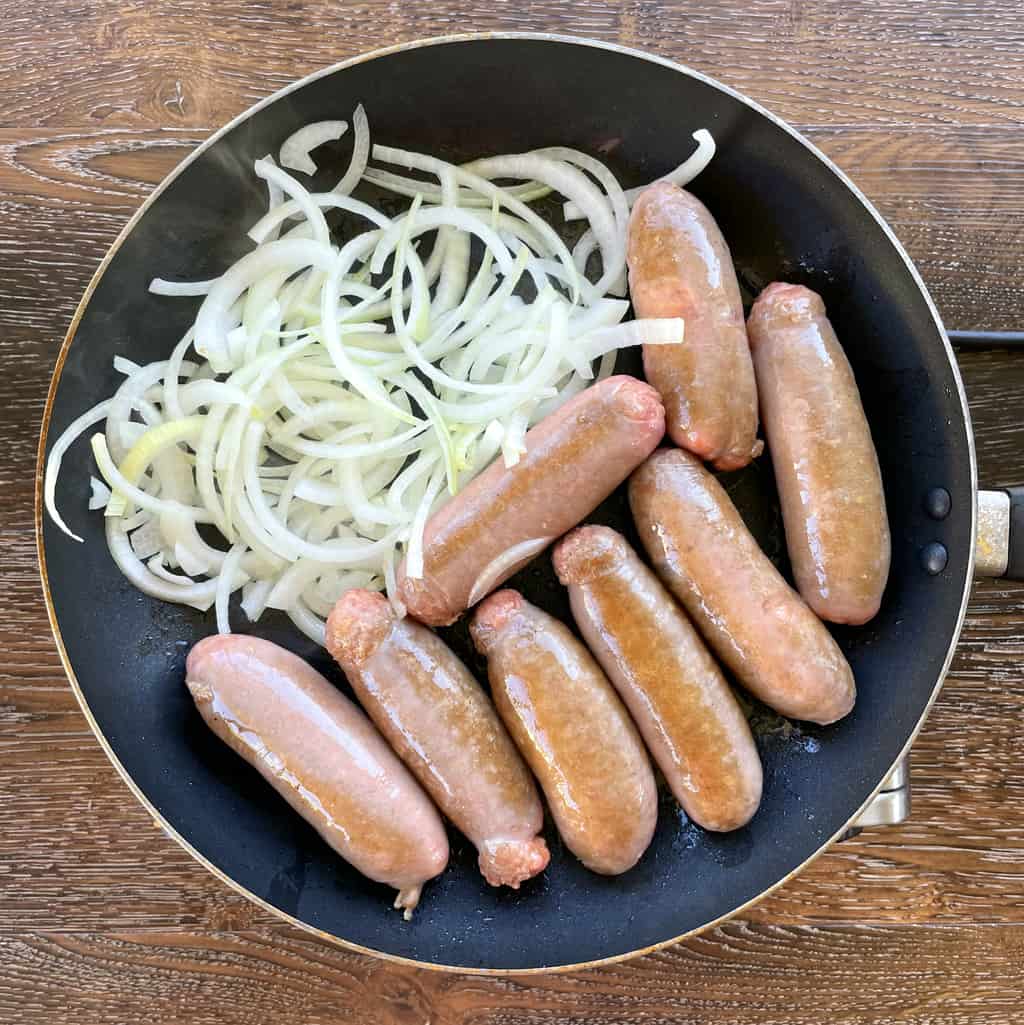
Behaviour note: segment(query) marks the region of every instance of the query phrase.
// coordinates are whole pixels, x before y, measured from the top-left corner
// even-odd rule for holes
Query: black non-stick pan
[[[411,923],[390,909],[389,892],[351,869],[200,721],[182,681],[189,645],[214,630],[213,617],[145,598],[122,578],[105,549],[102,516],[84,508],[91,462],[85,438],[67,456],[57,500],[85,544],[76,544],[40,518],[40,557],[53,626],[72,685],[100,741],[138,798],[178,842],[231,885],[292,921],[365,951],[436,966],[491,970],[537,969],[614,959],[656,948],[738,911],[785,880],[848,828],[908,748],[936,695],[957,641],[973,574],[977,510],[976,469],[967,407],[950,344],[920,277],[886,224],[839,170],[793,130],[743,96],[677,64],[610,45],[539,35],[446,38],[382,51],[310,76],[259,104],[201,145],[151,196],[105,257],[76,314],[53,376],[40,453],[77,415],[113,392],[117,379],[110,362],[118,352],[142,363],[165,357],[195,314],[193,301],[153,297],[146,290],[153,275],[189,279],[213,277],[243,253],[244,230],[264,209],[251,165],[304,123],[347,116],[362,101],[376,140],[457,160],[559,144],[605,155],[626,186],[646,182],[674,167],[692,148],[691,132],[707,126],[717,140],[718,154],[692,188],[712,210],[730,244],[747,300],[773,278],[803,282],[821,292],[855,370],[880,456],[893,537],[892,573],[880,614],[866,627],[835,630],[858,680],[859,700],[851,716],[828,729],[785,722],[756,704],[751,711],[765,768],[764,804],[750,825],[730,835],[711,835],[688,822],[669,795],[663,798],[656,838],[637,867],[616,879],[591,874],[546,830],[553,857],[547,872],[515,892],[485,885],[468,842],[454,834],[452,864],[429,888]],[[768,457],[725,483],[767,551],[785,568],[784,546]],[[568,619],[568,608],[544,554],[512,581],[534,601]],[[342,687],[345,681],[327,657],[283,620],[262,620],[254,630],[308,658]],[[988,495],[996,545],[983,548],[987,571],[1004,572],[1010,497]],[[630,531],[626,506],[616,494],[593,517]],[[445,635],[479,672],[463,628]]]

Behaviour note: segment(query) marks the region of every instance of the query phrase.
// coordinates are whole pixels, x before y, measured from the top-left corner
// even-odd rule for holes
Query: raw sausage
[[[811,608],[822,618],[838,623],[863,624],[877,613],[889,573],[890,539],[879,463],[850,364],[827,317],[822,298],[805,287],[776,282],[766,287],[755,303],[747,322],[766,437],[769,445],[784,518],[787,545],[797,587]]]
[[[446,868],[449,850],[444,826],[433,804],[363,714],[317,671],[293,654],[269,642],[243,635],[216,635],[203,639],[190,651],[186,665],[186,682],[200,713],[213,732],[257,770],[338,854],[369,878],[399,889],[394,907],[404,909],[407,920],[418,902],[423,884]]]
[[[758,809],[762,789],[762,768],[750,728],[729,685],[686,615],[621,535],[604,526],[584,526],[570,533],[557,544],[552,557],[560,581],[568,588],[573,615],[589,647],[620,694],[677,799],[691,819],[709,830],[726,831],[744,826]]]
[[[741,297],[728,246],[709,211],[695,196],[670,183],[658,182],[644,190],[634,204],[629,225],[627,254],[631,297],[637,317],[683,317],[685,324],[685,342],[678,346],[643,346],[646,379],[660,392],[666,408],[668,432],[673,441],[723,470],[742,468],[762,450],[757,438],[757,393],[745,329]]]
[[[438,636],[410,618],[398,619],[382,594],[364,590],[349,590],[337,603],[327,621],[326,646],[344,670],[361,703],[389,743],[442,810],[478,848],[480,870],[490,884],[514,886],[542,871],[550,858],[544,839],[537,835],[543,826],[543,809],[532,778],[479,683]]]
[[[688,611],[713,649],[746,688],[783,715],[824,724],[843,718],[854,706],[855,688],[853,673],[831,635],[758,546],[722,486],[692,455],[677,449],[658,451],[635,472],[629,484],[629,499],[640,537],[659,575]]]
[[[459,494],[439,509],[428,521],[423,539],[424,567],[422,578],[409,578],[404,562],[399,571],[400,595],[411,615],[430,625],[447,625],[529,562],[536,555],[590,513],[652,451],[664,433],[664,409],[653,387],[628,376],[615,376],[585,390],[527,432],[524,455],[509,469],[499,458]]]
[[[594,660],[565,625],[524,600],[516,591],[504,590],[489,597],[475,612],[469,631],[477,648],[487,659],[493,699],[502,719],[542,786],[556,824],[566,844],[587,868],[602,874],[617,875],[634,866],[649,845],[656,824],[657,796],[652,769],[640,738],[622,703]]]

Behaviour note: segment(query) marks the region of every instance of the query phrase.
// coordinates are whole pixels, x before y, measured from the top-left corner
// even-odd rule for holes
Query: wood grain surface
[[[326,2],[0,0],[0,438],[0,806],[0,1023],[170,1023],[609,1023],[1005,1023],[1019,1018],[1024,975],[1024,585],[979,583],[953,671],[913,753],[914,811],[909,823],[840,845],[743,918],[656,956],[589,972],[505,979],[436,974],[352,955],[280,924],[211,877],[156,828],[110,767],[74,702],[49,634],[37,576],[31,507],[38,424],[52,366],[72,311],[103,253],[144,196],[193,145],[257,99],[311,70],[384,44],[457,31],[527,29],[574,33],[650,49],[726,81],[802,128],[850,174],[887,217],[917,262],[949,327],[1024,329],[1024,10],[1018,0],[818,0],[673,3],[663,0]],[[992,485],[1024,482],[1024,351],[964,353],[961,362],[974,420],[982,481]]]

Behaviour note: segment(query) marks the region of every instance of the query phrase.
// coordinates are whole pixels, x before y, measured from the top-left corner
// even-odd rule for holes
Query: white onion
[[[391,220],[373,207],[348,196],[333,192],[310,194],[310,201],[322,209],[341,209],[364,217],[382,229],[390,228]],[[303,205],[294,199],[276,206],[258,220],[248,232],[249,237],[259,245],[267,240],[271,232],[286,220],[303,212]],[[201,284],[212,286],[215,282],[210,281]],[[205,294],[199,292],[193,293],[183,293],[179,294]]]
[[[689,158],[671,172],[655,180],[670,182],[684,188],[702,172],[714,157],[716,150],[714,139],[706,129],[699,129],[692,134],[692,138],[698,143],[697,148]],[[579,205],[570,200],[563,206],[563,215],[566,221],[576,220],[584,217],[585,213]],[[649,186],[640,186],[625,191],[625,196],[630,205]]]
[[[162,600],[215,610],[218,630],[229,631],[230,597],[241,588],[241,609],[254,622],[269,608],[283,610],[302,633],[323,644],[326,616],[341,593],[354,586],[383,589],[400,616],[396,566],[404,556],[410,577],[423,572],[423,535],[430,513],[499,456],[510,466],[523,456],[528,428],[595,380],[611,374],[618,349],[635,344],[679,344],[684,332],[679,319],[623,323],[629,304],[605,297],[623,282],[628,196],[600,160],[564,147],[482,159],[460,167],[427,155],[376,145],[375,159],[433,176],[425,182],[366,167],[372,144],[363,107],[353,113],[353,153],[345,175],[331,192],[314,194],[267,156],[254,169],[267,184],[269,208],[248,232],[256,247],[214,279],[192,283],[152,279],[156,294],[201,298],[193,325],[165,360],[144,366],[117,356],[114,367],[126,377],[113,397],[77,419],[53,445],[43,482],[46,507],[57,526],[70,534],[53,504],[62,457],[77,436],[106,419],[91,444],[102,481],[93,479],[90,507],[104,509],[108,546],[118,567],[140,590]],[[580,206],[589,223],[572,254],[556,231],[526,204],[554,190]],[[341,135],[337,121],[300,129],[281,146],[281,164],[312,174],[311,149]],[[408,212],[392,217],[349,193],[363,180],[413,198]],[[337,209],[363,219],[365,227],[339,242],[333,240],[324,212]],[[483,573],[478,589],[508,564],[527,559],[548,542],[537,538]],[[597,283],[586,279],[587,260],[599,250],[603,266]],[[196,527],[212,524],[222,536],[212,544]],[[471,251],[483,249],[482,261],[471,275]]]
[[[152,294],[174,297],[180,297],[199,296],[207,294],[216,282],[216,278],[205,281],[185,282],[176,282],[158,278],[153,278],[148,289]]]
[[[576,168],[566,162],[531,153],[510,156],[490,158],[467,165],[467,170],[486,178],[507,177],[536,178],[569,198],[586,216],[597,239],[604,259],[602,277],[595,287],[600,294],[621,272],[625,262],[625,217],[616,217],[609,203],[599,190]]]
[[[248,580],[247,576],[239,572],[238,567],[245,550],[245,546],[241,544],[234,544],[224,559],[221,571],[217,578],[217,585],[215,593],[215,604],[218,633],[231,633],[228,607],[229,598],[232,591],[244,585]]]
[[[309,124],[294,132],[281,146],[279,156],[281,166],[310,175],[316,174],[317,166],[309,155],[311,151],[328,142],[340,139],[348,129],[347,122],[329,120]]]
[[[353,154],[348,168],[345,174],[332,191],[340,196],[347,196],[356,186],[365,174],[370,148],[370,139],[368,122],[363,105],[358,104],[353,114],[353,123],[354,135]]]

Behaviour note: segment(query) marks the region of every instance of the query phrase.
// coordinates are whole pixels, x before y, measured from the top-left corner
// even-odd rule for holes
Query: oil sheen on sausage
[[[537,835],[543,826],[543,810],[532,776],[509,737],[488,697],[460,660],[435,633],[410,618],[398,619],[383,594],[364,590],[350,590],[337,602],[327,622],[326,644],[351,683],[361,703],[389,743],[451,821],[474,843],[478,850],[480,870],[490,884],[516,886],[543,870],[550,858],[544,839]]]
[[[710,212],[695,196],[670,183],[658,182],[645,189],[634,203],[629,225],[627,254],[631,300],[637,317],[682,317],[685,323],[685,342],[678,346],[643,346],[646,379],[659,391],[665,404],[668,434],[676,443],[724,470],[741,468],[758,454],[762,447],[756,438],[758,416],[756,385],[747,341],[740,291],[728,247]]]
[[[749,725],[729,685],[684,612],[620,534],[604,526],[584,526],[573,531],[558,543],[552,556],[559,579],[568,589],[574,617],[589,647],[620,694],[676,798],[691,819],[709,830],[726,831],[744,826],[758,809],[762,789],[762,767]]]
[[[400,595],[411,615],[430,625],[447,625],[517,571],[602,502],[656,446],[664,432],[664,409],[654,388],[629,376],[613,376],[577,395],[526,433],[525,450],[518,463],[507,469],[500,458],[431,517],[424,532],[424,575],[416,580],[405,575],[405,564],[399,569]]]
[[[469,629],[476,647],[488,659],[488,671],[494,702],[511,735],[540,782],[562,839],[584,865],[595,872],[612,875],[627,871],[638,861],[653,837],[657,814],[657,795],[652,769],[640,738],[621,701],[595,661],[564,624],[526,602],[518,592],[504,589],[488,598],[476,611]]]
[[[399,889],[394,907],[404,909],[407,920],[418,902],[423,884],[446,868],[449,850],[444,826],[432,803],[366,717],[324,677],[297,656],[265,640],[241,635],[214,635],[195,644],[186,661],[187,684],[200,713],[215,734],[257,770],[339,855],[370,879]]]
[[[683,604],[714,651],[747,689],[781,714],[826,725],[843,717],[854,707],[855,687],[852,671],[829,632],[761,550],[720,483],[691,455],[678,449],[658,451],[634,473],[629,486],[630,503],[640,537],[659,576]]]
[[[827,317],[822,298],[806,287],[775,282],[767,287],[755,302],[747,322],[766,437],[769,445],[783,513],[787,543],[797,587],[811,608],[822,618],[838,623],[863,624],[877,613],[889,573],[890,537],[878,459],[850,364]]]

